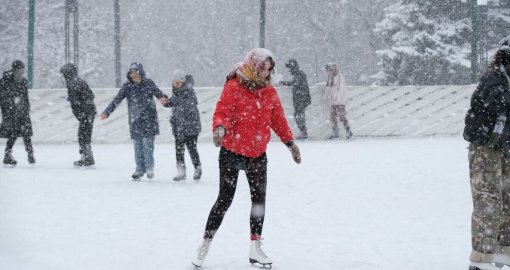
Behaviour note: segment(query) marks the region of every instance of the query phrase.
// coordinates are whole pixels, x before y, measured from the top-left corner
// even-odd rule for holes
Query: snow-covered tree
[[[444,84],[463,84],[470,83],[471,66],[470,57],[471,50],[470,37],[472,29],[468,3],[464,0],[427,0],[421,1],[403,0],[398,3],[390,6],[384,10],[384,19],[376,25],[375,32],[381,40],[381,45],[377,53],[380,59],[379,64],[382,70],[371,78],[376,79],[376,84],[385,85],[403,85],[410,84],[421,85]],[[487,37],[489,57],[497,46],[497,42],[510,33],[506,30],[510,27],[509,1],[494,0],[489,2],[489,13],[487,21],[487,31],[480,34]]]
[[[341,72],[347,77],[348,84],[367,84],[369,75],[377,71],[375,50],[372,31],[376,22],[382,18],[382,9],[394,0],[354,0],[331,1],[325,0],[309,1],[282,0],[278,1],[271,1],[269,8],[277,16],[272,16],[267,27],[273,31],[268,31],[268,42],[273,47],[277,55],[281,56],[280,61],[285,61],[289,58],[296,58],[307,73],[311,82],[322,81],[327,77],[324,69],[324,63],[331,61],[337,61]],[[290,14],[300,14],[298,21],[291,17]],[[282,73],[286,73],[285,68]]]
[[[375,32],[381,39],[381,49],[377,51],[382,69],[378,74],[374,76],[378,84],[387,85],[400,85],[413,84],[417,85],[448,84],[459,84],[468,82],[470,64],[469,60],[470,48],[469,39],[470,29],[470,23],[467,4],[460,0],[434,0],[414,1],[404,0],[399,3],[390,6],[385,9],[385,18],[376,25]]]
[[[28,10],[28,4],[24,1],[5,1],[5,3],[0,3],[0,68],[0,72],[8,70],[11,68],[11,64],[14,60],[19,59],[26,63],[27,42],[28,16],[27,14]]]

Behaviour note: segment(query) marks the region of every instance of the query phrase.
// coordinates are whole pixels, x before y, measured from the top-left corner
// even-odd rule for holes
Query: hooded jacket
[[[488,146],[497,150],[502,150],[507,156],[510,152],[510,82],[508,76],[503,68],[491,68],[481,77],[479,85],[472,95],[470,103],[470,108],[467,113],[465,120],[464,139],[472,144],[479,145]],[[497,141],[491,142],[495,125],[497,120],[500,115],[505,115],[507,118],[502,134]]]
[[[176,141],[181,141],[188,137],[192,136],[193,137],[198,136],[201,130],[200,114],[197,105],[198,103],[195,92],[191,85],[191,84],[185,82],[181,88],[172,88],[172,95],[169,99],[165,107],[172,107],[172,115],[170,119],[173,134],[175,137]]]
[[[65,78],[66,84],[68,91],[69,102],[70,102],[73,114],[79,121],[84,121],[90,118],[95,116],[97,112],[96,107],[94,103],[94,95],[92,91],[88,85],[85,81],[78,77],[77,71],[75,66],[71,64],[67,64],[62,67],[61,72]]]
[[[347,92],[348,88],[344,78],[341,73],[337,72],[334,76],[328,76],[328,82],[325,88],[323,99],[330,105],[345,105],[347,102],[347,97],[348,99]]]
[[[290,72],[293,77],[292,81],[282,81],[281,84],[292,87],[293,98],[293,102],[294,108],[303,110],[304,109],[311,104],[311,97],[307,80],[306,75],[303,71],[299,69],[299,67],[296,62],[296,65],[290,68]]]
[[[28,83],[27,79],[23,77],[19,82],[14,77],[14,70],[5,71],[0,81],[0,105],[2,116],[2,122],[0,126],[0,137],[4,138],[19,137],[29,137],[33,135],[30,114],[30,104],[28,94]]]
[[[153,137],[159,134],[159,128],[157,112],[153,96],[160,98],[164,96],[162,92],[151,79],[146,78],[142,64],[138,63],[132,63],[127,74],[128,81],[124,83],[118,93],[104,111],[103,114],[110,115],[122,101],[125,97],[128,102],[128,114],[131,138],[134,139]],[[141,75],[142,79],[140,83],[136,84],[130,79],[130,73],[136,71]]]
[[[222,146],[228,150],[237,154],[251,158],[255,158],[265,153],[271,136],[271,128],[284,143],[294,139],[285,117],[282,105],[274,87],[270,84],[264,87],[251,90],[247,88],[246,84],[242,83],[243,79],[236,76],[227,80],[220,98],[216,105],[215,111],[213,117],[213,130],[219,126],[223,126],[226,130],[225,136],[223,137]]]

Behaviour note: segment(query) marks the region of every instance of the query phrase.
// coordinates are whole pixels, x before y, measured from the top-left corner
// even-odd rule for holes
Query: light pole
[[[34,52],[33,54],[34,46],[34,36],[35,14],[35,0],[29,0],[29,15],[28,36],[28,43],[27,64],[28,68],[27,70],[28,88],[32,88],[33,84],[33,64]]]
[[[70,16],[72,13],[73,17],[73,64],[78,68],[79,55],[79,51],[78,34],[79,34],[78,27],[78,4],[77,0],[66,0],[65,5],[66,5],[65,20],[65,62],[70,63],[71,54],[70,53]]]
[[[260,22],[259,41],[259,46],[260,48],[264,48],[265,46],[265,31],[266,11],[266,1],[264,0],[260,0],[260,19],[259,24]]]
[[[488,45],[487,38],[487,31],[488,13],[487,0],[477,0],[477,4],[478,30],[478,55],[479,67],[478,74],[481,74],[483,72],[483,68],[487,66],[488,62],[488,54],[487,50]]]
[[[115,69],[116,87],[120,87],[121,85],[121,52],[120,31],[120,1],[118,0],[114,0],[114,36],[115,58]]]
[[[482,68],[487,65],[488,60],[487,53],[487,40],[486,35],[488,15],[487,0],[469,0],[469,8],[472,24],[471,47],[471,54],[470,58],[471,62],[471,83],[476,83],[478,77],[481,72]]]
[[[470,37],[471,49],[470,61],[471,63],[471,83],[476,83],[477,78],[478,62],[477,52],[478,44],[478,31],[477,8],[477,0],[470,0],[469,3],[469,11],[471,19],[472,28],[471,39]]]

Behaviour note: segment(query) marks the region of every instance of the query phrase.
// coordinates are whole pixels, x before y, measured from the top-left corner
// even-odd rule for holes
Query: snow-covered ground
[[[271,142],[268,149],[269,166],[264,249],[274,260],[274,269],[323,269],[390,270],[466,269],[470,250],[470,216],[472,207],[469,187],[466,143],[460,137],[431,138],[356,139],[352,141],[298,142],[303,158],[302,165],[295,164],[285,146],[277,142]],[[198,142],[204,169],[203,179],[197,183],[192,180],[177,183],[171,180],[175,172],[174,144],[156,144],[156,178],[151,181],[131,182],[130,176],[134,168],[132,144],[94,145],[97,166],[95,170],[72,169],[71,162],[77,158],[77,145],[35,145],[37,164],[34,168],[28,166],[22,144],[17,143],[14,154],[19,163],[17,168],[0,168],[0,269],[17,270],[135,270],[191,269],[190,261],[200,241],[208,213],[217,195],[218,185],[218,148],[207,142]],[[248,261],[250,196],[245,176],[241,174],[235,199],[213,243],[204,269],[253,269]],[[191,165],[187,155],[188,175],[192,174]]]

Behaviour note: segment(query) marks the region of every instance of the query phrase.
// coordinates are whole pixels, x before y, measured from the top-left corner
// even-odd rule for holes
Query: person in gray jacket
[[[308,135],[306,126],[305,113],[306,109],[311,103],[311,98],[308,84],[307,80],[306,75],[299,67],[297,60],[293,59],[289,59],[285,65],[293,77],[292,81],[280,81],[278,85],[292,86],[293,99],[293,103],[295,111],[294,116],[296,123],[300,131],[300,135],[297,136],[296,139],[307,139]]]
[[[154,156],[153,158],[155,136],[159,134],[159,127],[156,106],[153,97],[157,97],[162,104],[167,102],[167,98],[151,79],[146,78],[142,64],[138,63],[132,63],[127,74],[128,81],[122,86],[118,93],[101,115],[101,119],[105,121],[125,97],[128,102],[128,110],[130,133],[134,145],[136,169],[132,176],[133,180],[138,180],[146,173],[149,179],[154,178]]]
[[[198,104],[195,92],[193,88],[193,79],[191,75],[186,75],[184,71],[177,69],[172,76],[172,95],[163,106],[172,108],[172,114],[170,121],[172,128],[172,132],[175,138],[175,142],[177,169],[177,174],[172,180],[177,181],[186,180],[186,169],[184,155],[185,147],[187,147],[190,156],[195,169],[193,180],[199,180],[201,176],[202,172],[201,164],[197,148],[197,142],[198,136],[201,131],[201,125],[199,111],[197,105]]]

